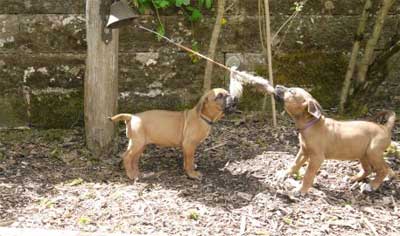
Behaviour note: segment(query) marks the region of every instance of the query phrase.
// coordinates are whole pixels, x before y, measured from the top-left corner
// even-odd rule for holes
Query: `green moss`
[[[320,102],[323,107],[332,107],[338,105],[340,92],[347,62],[343,55],[338,53],[330,54],[318,52],[298,52],[274,58],[274,83],[284,85],[290,87],[302,87],[306,89]],[[264,98],[263,93],[258,93],[251,87],[245,88],[243,96],[240,102],[240,108],[245,111],[261,109]],[[268,72],[265,65],[257,65],[255,68],[255,73],[268,79]],[[268,96],[266,106],[270,110],[270,101]]]
[[[81,125],[83,122],[83,96],[82,91],[78,90],[79,91],[75,91],[65,93],[55,92],[48,92],[35,95],[31,96],[31,122],[34,127],[53,128],[70,128],[77,125]]]
[[[27,114],[26,105],[22,95],[17,91],[16,90],[14,94],[5,94],[5,96],[1,96],[0,99],[0,126],[22,126],[27,125],[28,121]]]
[[[276,59],[275,64],[276,71],[275,80],[275,84],[283,84],[289,86],[297,86],[309,88],[312,95],[320,102],[322,106],[329,107],[336,106],[338,103],[343,80],[347,63],[346,58],[340,53],[329,54],[317,52],[299,52],[297,53],[292,53]]]
[[[17,46],[15,42],[5,42],[3,45],[2,49],[13,49],[17,47],[15,46]]]
[[[42,133],[42,137],[45,142],[58,141],[62,141],[66,134],[66,130],[62,129],[51,129],[47,130],[44,130]]]
[[[338,105],[340,92],[347,64],[346,58],[341,53],[336,53],[306,52],[296,52],[276,58],[274,62],[274,83],[292,87],[296,86],[308,89],[313,96],[320,102],[323,107],[332,107]],[[264,66],[256,66],[256,72],[261,75],[267,77],[267,71]]]

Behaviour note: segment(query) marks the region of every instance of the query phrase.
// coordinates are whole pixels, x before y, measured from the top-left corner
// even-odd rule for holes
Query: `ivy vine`
[[[161,27],[158,27],[164,29],[164,24],[160,20],[157,12],[161,9],[174,8],[181,8],[186,14],[188,20],[192,22],[196,22],[200,21],[203,17],[202,10],[205,9],[211,9],[214,0],[200,0],[196,1],[186,0],[132,0],[134,5],[139,11],[142,15],[146,10],[150,9],[154,9],[156,12],[158,17],[159,23]],[[161,29],[159,33],[164,33]]]
[[[139,11],[142,14],[149,10],[154,10],[157,16],[158,24],[157,28],[157,32],[162,35],[165,35],[165,26],[161,19],[159,14],[159,10],[163,10],[173,8],[181,9],[184,14],[186,18],[189,22],[194,23],[199,22],[203,17],[203,10],[211,10],[214,0],[196,0],[198,1],[190,0],[131,0],[133,4]],[[192,49],[198,52],[198,42],[194,39],[192,39]],[[194,63],[198,61],[197,56],[193,55],[189,55]],[[156,37],[160,40],[160,37]]]

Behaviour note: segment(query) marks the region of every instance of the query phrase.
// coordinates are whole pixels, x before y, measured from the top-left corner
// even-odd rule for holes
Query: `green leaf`
[[[176,0],[175,3],[175,4],[177,7],[181,7],[182,5],[187,6],[190,4],[190,0]]]
[[[200,59],[199,56],[193,53],[190,53],[188,54],[191,59],[192,63],[197,63],[199,60]],[[199,52],[199,45],[197,41],[196,40],[192,40],[192,45],[191,49],[196,52]]]
[[[40,200],[40,205],[41,205],[47,208],[52,208],[54,206],[54,202],[52,200],[45,198],[44,198]]]
[[[212,5],[213,1],[214,0],[205,0],[205,4],[207,9],[210,9]]]
[[[144,0],[139,0],[139,5],[138,9],[140,14],[144,14],[146,11],[146,10],[151,8],[151,2],[143,1]]]
[[[91,219],[87,217],[83,216],[79,218],[78,221],[79,224],[86,225],[91,223]]]
[[[154,0],[155,7],[158,8],[166,8],[170,6],[170,2],[166,0],[156,0],[155,2]]]
[[[227,19],[223,17],[221,20],[221,22],[220,22],[223,27],[227,22]]]
[[[196,221],[199,220],[200,214],[193,210],[189,213],[189,219],[196,220]]]
[[[164,25],[160,23],[157,28],[157,32],[161,35],[164,36],[165,34],[165,29]],[[158,34],[157,37],[158,41],[160,41],[162,39]]]
[[[293,224],[293,220],[287,217],[283,217],[282,219],[284,223],[289,224],[287,225],[292,225]]]
[[[199,0],[198,2],[198,6],[199,8],[203,6],[205,1],[206,0]]]
[[[82,184],[84,182],[82,178],[76,178],[78,179],[73,179],[72,181],[67,184],[67,185],[72,186],[74,186]]]
[[[190,17],[190,20],[193,22],[199,21],[202,17],[202,15],[199,9],[194,8]]]

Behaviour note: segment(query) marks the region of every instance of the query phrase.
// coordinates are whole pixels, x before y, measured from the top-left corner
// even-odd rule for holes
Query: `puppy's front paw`
[[[308,193],[308,189],[304,188],[301,184],[300,186],[296,187],[292,192],[293,195],[296,196],[304,196]]]
[[[134,181],[138,180],[140,176],[140,173],[137,171],[126,171],[126,173],[129,179],[133,180]]]
[[[372,192],[373,189],[372,188],[370,184],[364,183],[363,183],[360,188],[361,193],[364,192]]]
[[[187,172],[188,177],[192,179],[201,180],[202,178],[202,176],[201,172],[197,171],[187,171],[186,174]]]

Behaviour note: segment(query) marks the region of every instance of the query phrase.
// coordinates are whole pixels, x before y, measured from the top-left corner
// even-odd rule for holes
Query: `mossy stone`
[[[55,92],[50,91],[42,92],[44,93],[33,94],[31,98],[31,122],[32,126],[36,127],[51,128],[71,128],[75,126],[83,124],[83,92],[80,90],[71,90],[66,92],[54,91]]]

